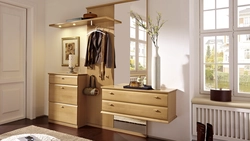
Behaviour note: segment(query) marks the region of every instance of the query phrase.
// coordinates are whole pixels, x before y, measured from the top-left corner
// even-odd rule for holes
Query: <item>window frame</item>
[[[216,29],[216,16],[215,17],[215,29],[205,30],[203,28],[204,23],[203,22],[203,17],[204,12],[203,7],[203,0],[201,0],[199,4],[200,11],[199,9],[200,18],[199,23],[200,23],[199,28],[199,41],[200,57],[199,66],[200,70],[199,89],[201,94],[210,94],[210,91],[206,91],[204,85],[205,87],[205,78],[204,57],[205,55],[204,50],[205,48],[203,47],[204,43],[203,39],[204,37],[215,36],[225,36],[223,35],[229,36],[229,89],[232,90],[232,95],[237,97],[250,97],[250,92],[245,93],[241,92],[238,91],[239,87],[238,85],[239,79],[239,74],[238,65],[243,63],[238,63],[238,35],[243,34],[249,34],[250,36],[250,26],[248,27],[238,27],[238,0],[229,0],[229,28],[221,29]],[[250,63],[245,63],[245,65],[250,65]],[[250,4],[247,4],[248,7]],[[216,11],[215,14],[216,15]]]
[[[234,95],[236,96],[245,97],[250,97],[250,92],[248,93],[238,92],[239,87],[238,86],[239,81],[238,77],[239,79],[238,75],[239,73],[238,66],[239,64],[244,65],[249,64],[250,66],[250,63],[238,63],[238,44],[237,39],[238,41],[238,35],[243,34],[250,34],[250,30],[248,31],[238,31],[234,32],[234,58],[237,58],[235,59],[234,60],[234,73],[235,71],[234,76],[234,89],[235,87],[234,91]]]
[[[205,85],[205,78],[204,75],[205,77],[204,63],[205,65],[204,60],[205,55],[204,52],[204,47],[203,49],[204,42],[203,37],[220,36],[229,36],[229,56],[232,56],[233,54],[233,48],[231,43],[233,43],[232,40],[232,35],[233,37],[232,33],[228,32],[225,32],[221,33],[211,33],[201,34],[200,37],[200,55],[201,53],[200,58],[200,77],[201,75],[200,80],[200,92],[203,94],[210,94],[210,91],[205,91],[204,87]],[[229,57],[229,72],[233,72],[233,58],[231,57]],[[233,77],[229,75],[229,81],[232,82],[233,82]],[[230,82],[229,84],[229,88],[232,90],[233,90],[233,86]]]
[[[234,25],[234,29],[232,30],[237,31],[241,31],[250,30],[250,26],[248,27],[238,27],[238,0],[232,0],[234,1],[233,4],[233,18],[237,20],[235,20],[233,21],[235,26]],[[245,6],[247,5],[242,5]],[[250,7],[250,4],[249,5]]]
[[[233,24],[233,19],[230,15],[229,18],[229,28],[221,29],[216,29],[204,30],[204,26],[202,25],[204,25],[203,18],[204,17],[203,14],[204,10],[203,12],[203,0],[201,0],[200,3],[200,22],[199,20],[200,24],[200,28],[199,31],[200,29],[200,34],[205,33],[214,33],[214,32],[216,33],[221,32],[232,31],[233,29],[233,25],[232,22]],[[233,11],[232,4],[232,0],[229,0],[229,14],[231,13],[232,15]],[[216,15],[215,17],[215,28],[216,26]],[[221,9],[223,8],[218,8]]]

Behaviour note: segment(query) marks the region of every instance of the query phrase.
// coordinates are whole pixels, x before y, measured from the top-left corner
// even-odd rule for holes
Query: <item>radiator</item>
[[[204,124],[209,123],[213,125],[214,137],[214,139],[216,139],[228,141],[250,141],[250,110],[248,109],[239,108],[223,107],[214,106],[206,105],[193,104],[192,113],[193,111],[193,135],[197,135],[196,128],[196,122],[200,122]]]

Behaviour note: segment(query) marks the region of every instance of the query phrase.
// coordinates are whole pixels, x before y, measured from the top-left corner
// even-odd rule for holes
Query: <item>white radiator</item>
[[[223,107],[214,106],[206,105],[193,104],[193,135],[197,135],[196,128],[196,122],[200,122],[206,125],[208,123],[212,124],[213,126],[214,135],[214,139],[216,139],[228,141],[250,141],[250,110],[248,109],[239,108]]]

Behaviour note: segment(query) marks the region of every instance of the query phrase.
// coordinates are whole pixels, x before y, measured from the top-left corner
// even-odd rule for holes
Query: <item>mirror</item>
[[[136,1],[130,2],[115,5],[115,19],[122,21],[122,24],[115,24],[115,32],[116,64],[116,68],[114,72],[114,84],[129,83],[131,78],[135,78],[140,75],[141,76],[147,76],[147,36],[145,31],[145,33],[139,28],[134,27],[132,23],[131,25],[130,12],[131,10],[141,15],[146,21],[147,15],[147,0],[140,0]],[[146,121],[144,120],[133,119],[131,118],[119,116],[114,116],[114,128],[124,129],[125,130],[142,133],[142,134],[146,134]],[[131,67],[139,71],[130,71]],[[137,67],[134,66],[138,63]],[[134,55],[138,53],[138,56]],[[133,51],[131,52],[131,47]]]

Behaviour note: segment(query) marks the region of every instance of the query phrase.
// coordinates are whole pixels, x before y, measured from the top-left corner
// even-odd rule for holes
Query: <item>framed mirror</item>
[[[115,25],[115,38],[116,60],[117,68],[115,69],[114,76],[114,83],[116,84],[125,83],[129,83],[131,79],[135,79],[139,76],[143,77],[147,77],[148,70],[147,68],[148,64],[147,59],[148,61],[148,44],[146,31],[136,25],[135,21],[130,15],[131,10],[141,15],[145,22],[147,21],[147,6],[148,0],[139,0],[136,1],[125,3],[115,5],[115,19],[122,21],[122,24]],[[146,134],[147,130],[147,121],[130,118],[126,117],[118,116],[114,116],[114,128],[115,128]]]

